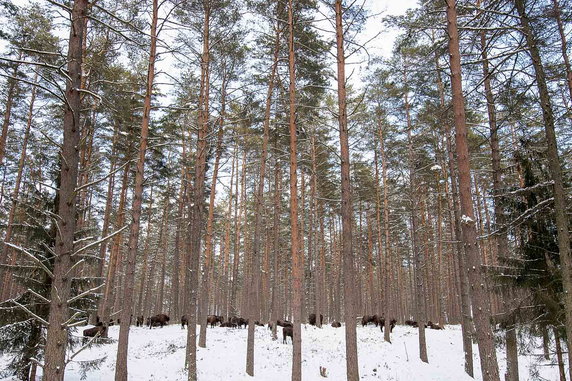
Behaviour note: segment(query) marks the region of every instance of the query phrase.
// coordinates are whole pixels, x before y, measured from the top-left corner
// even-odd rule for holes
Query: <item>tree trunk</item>
[[[81,103],[79,90],[81,85],[82,43],[83,35],[86,31],[85,19],[87,16],[88,0],[76,0],[73,4],[71,15],[72,24],[70,29],[67,72],[70,79],[66,84],[63,129],[63,139],[59,194],[59,206],[57,223],[58,227],[54,251],[55,255],[52,284],[50,299],[49,323],[45,348],[45,356],[43,381],[63,381],[65,369],[65,360],[68,337],[68,327],[66,323],[69,317],[68,301],[71,293],[71,283],[73,276],[72,266],[75,261],[73,254],[74,248],[74,237],[76,226],[76,191],[78,176],[80,133],[80,115]]]
[[[514,0],[520,19],[521,28],[527,42],[527,47],[531,56],[536,78],[536,84],[538,88],[546,136],[548,165],[550,175],[554,183],[554,207],[557,230],[557,236],[562,273],[562,280],[564,299],[565,321],[566,332],[572,332],[572,263],[570,245],[569,222],[567,215],[567,209],[568,203],[564,187],[562,171],[555,131],[555,121],[543,66],[538,46],[534,36],[525,10],[526,0]],[[568,334],[567,338],[568,348],[572,348],[572,334]],[[572,374],[572,364],[568,364],[570,373]]]
[[[27,148],[33,117],[34,106],[37,92],[37,87],[33,85],[27,119],[27,122],[22,144],[15,184],[11,197],[11,205],[9,213],[7,226],[4,239],[3,251],[6,262],[11,266],[15,265],[16,256],[5,243],[11,243],[12,237],[12,233],[15,215],[17,209],[21,183],[23,175],[27,152]],[[2,294],[0,298],[0,301],[4,301],[12,296],[11,290],[12,280],[12,275],[9,268],[3,271],[4,275],[2,283]],[[36,73],[34,80],[35,84],[37,81],[38,75]]]
[[[487,109],[489,125],[492,168],[493,191],[494,199],[495,235],[497,255],[506,258],[509,256],[508,241],[506,232],[503,228],[506,223],[506,218],[504,214],[503,207],[504,200],[503,191],[501,157],[499,146],[499,141],[495,102],[491,84],[491,73],[489,67],[488,53],[487,48],[486,32],[484,29],[480,31],[480,42],[482,61],[483,79],[487,104]],[[505,381],[519,381],[518,364],[518,355],[516,335],[516,329],[514,326],[514,317],[512,316],[512,296],[505,291],[502,296],[503,296],[505,314],[510,316],[504,318],[510,320],[510,326],[507,327],[506,334],[507,367]],[[480,6],[480,0],[477,0],[477,6]]]
[[[223,91],[221,107],[220,122],[217,139],[216,154],[212,177],[210,194],[209,199],[209,207],[206,236],[205,257],[203,272],[201,294],[199,302],[199,311],[198,315],[200,319],[199,347],[206,348],[207,321],[210,290],[210,284],[212,280],[210,275],[213,270],[213,232],[215,200],[220,158],[222,154],[222,145],[224,133],[224,121],[226,92],[226,81],[223,81],[222,87]]]
[[[349,143],[347,115],[345,67],[344,36],[344,30],[342,22],[342,0],[336,0],[335,4],[336,24],[337,66],[338,118],[340,142],[341,174],[341,187],[342,243],[344,278],[344,308],[346,351],[347,381],[359,381],[359,372],[357,350],[356,326],[354,304],[355,296],[354,257],[352,243],[352,216],[353,212],[351,188]]]
[[[464,99],[462,91],[461,60],[459,46],[459,36],[457,26],[457,14],[454,0],[447,0],[447,27],[449,38],[449,48],[451,72],[451,81],[453,101],[453,106],[456,134],[456,146],[460,196],[463,244],[465,248],[468,276],[471,287],[475,327],[479,349],[483,381],[500,381],[493,334],[489,321],[490,317],[490,308],[479,251],[477,244],[477,236],[472,199],[469,155],[467,141],[467,130],[464,105]]]
[[[289,33],[288,37],[289,57],[288,61],[289,65],[289,124],[290,146],[290,208],[292,275],[292,287],[293,299],[292,303],[293,317],[293,346],[292,381],[302,381],[302,376],[301,329],[302,313],[302,283],[303,279],[302,275],[304,270],[303,256],[299,248],[298,196],[297,181],[297,141],[296,100],[296,70],[294,39],[294,33],[293,0],[289,0],[288,5],[288,25]]]
[[[18,74],[19,65],[16,65],[12,73],[13,78],[8,78],[8,89],[3,121],[2,126],[2,131],[0,137],[0,166],[3,165],[5,155],[5,151],[8,134],[8,131],[11,120],[11,112],[16,94],[16,89],[18,82],[17,78]],[[18,60],[22,60],[23,54],[21,51],[19,54]]]
[[[142,204],[144,173],[145,157],[148,141],[149,127],[155,68],[157,37],[158,5],[158,0],[153,0],[151,30],[151,42],[147,76],[146,91],[144,101],[139,150],[135,179],[132,206],[131,210],[132,218],[129,237],[125,283],[123,290],[121,318],[116,364],[115,381],[127,381],[128,376],[127,361],[129,332],[130,326],[130,318],[132,313],[135,270],[140,227],[140,220]]]
[[[254,376],[254,343],[255,321],[257,317],[257,299],[258,281],[262,223],[262,219],[264,195],[264,187],[269,136],[272,99],[280,49],[280,29],[277,25],[276,30],[273,63],[267,89],[263,131],[263,140],[262,151],[260,159],[259,176],[256,192],[255,200],[254,221],[254,234],[252,256],[252,265],[248,296],[249,302],[248,314],[249,320],[247,343],[246,372],[249,376]]]
[[[273,253],[274,251],[273,265],[272,292],[271,311],[272,333],[272,339],[277,341],[277,327],[276,323],[279,317],[278,311],[279,307],[279,303],[278,301],[280,284],[278,280],[280,273],[280,259],[281,255],[280,246],[280,222],[282,185],[281,182],[282,177],[280,163],[276,154],[275,158],[274,179],[274,202],[273,225]],[[275,139],[274,148],[276,148],[278,139]]]
[[[570,62],[568,55],[568,49],[566,37],[566,33],[564,27],[563,21],[561,15],[561,11],[560,6],[558,0],[552,0],[554,8],[554,16],[557,22],[561,43],[561,49],[566,71],[566,75],[567,85],[569,92],[570,98],[572,101],[572,70]]]
[[[210,79],[209,71],[210,59],[210,0],[203,0],[204,11],[203,42],[201,61],[201,74],[198,116],[197,146],[195,162],[194,197],[190,213],[191,221],[188,234],[190,252],[189,280],[186,284],[191,288],[187,289],[189,296],[189,307],[187,312],[188,322],[187,349],[188,381],[197,381],[197,356],[196,343],[197,307],[199,279],[199,271],[204,214],[206,165],[207,160],[209,125],[209,101]]]

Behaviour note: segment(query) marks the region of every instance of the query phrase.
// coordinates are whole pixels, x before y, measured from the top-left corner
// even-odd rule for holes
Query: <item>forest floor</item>
[[[406,381],[426,380],[453,381],[473,380],[464,373],[464,365],[460,326],[447,326],[444,331],[427,330],[427,340],[429,364],[422,363],[419,358],[417,329],[396,325],[392,335],[392,344],[383,342],[383,334],[375,326],[359,327],[357,331],[360,378],[364,380],[383,380]],[[273,341],[267,327],[256,327],[255,378],[246,375],[245,368],[247,330],[215,327],[207,330],[207,348],[198,350],[198,378],[202,381],[236,381],[241,380],[288,381],[291,373],[292,345],[288,337],[288,344],[283,344],[281,326],[279,332],[279,340]],[[163,328],[132,328],[130,335],[129,364],[129,379],[138,381],[153,380],[180,381],[187,379],[183,369],[187,331],[174,324]],[[335,381],[345,381],[345,349],[344,328],[334,328],[327,326],[321,329],[305,324],[302,328],[303,380],[324,380],[319,371],[320,366],[326,368],[327,379]],[[520,380],[559,380],[558,367],[551,362],[542,360],[542,349],[528,342],[528,353],[519,355]],[[114,366],[117,345],[116,341],[109,344],[94,346],[80,353],[75,360],[84,361],[105,358],[99,369],[90,370],[84,379],[92,381],[112,381],[114,377]],[[79,363],[74,361],[67,366],[65,380],[74,381],[82,379]],[[504,380],[505,358],[500,348],[498,352],[501,376]],[[474,348],[476,381],[481,378],[476,344]],[[110,338],[117,339],[119,327],[110,327]],[[7,358],[0,358],[0,368]],[[77,334],[81,336],[81,326]]]

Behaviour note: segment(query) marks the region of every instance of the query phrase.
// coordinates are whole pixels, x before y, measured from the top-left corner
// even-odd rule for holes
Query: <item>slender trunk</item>
[[[280,163],[277,156],[275,157],[274,180],[274,204],[273,227],[273,253],[274,251],[273,265],[272,292],[271,312],[272,332],[272,339],[277,341],[277,328],[276,323],[279,317],[278,311],[279,307],[278,299],[280,283],[278,280],[280,273],[280,259],[281,255],[280,246],[280,231],[281,193],[282,195],[281,181],[282,177]],[[278,139],[275,139],[274,148],[276,148]]]
[[[451,81],[453,100],[453,106],[456,134],[456,146],[462,221],[462,233],[467,261],[468,278],[471,285],[473,311],[475,311],[474,320],[479,350],[482,372],[484,381],[499,381],[499,373],[493,334],[489,321],[490,317],[490,308],[479,251],[477,244],[477,234],[472,199],[469,155],[467,141],[467,130],[464,105],[464,99],[462,91],[461,60],[459,46],[459,36],[457,26],[457,14],[454,0],[447,0],[447,26],[449,38],[449,46],[451,73]]]
[[[460,300],[461,324],[463,347],[465,359],[465,371],[469,376],[473,377],[474,373],[472,341],[470,335],[473,325],[470,308],[470,299],[468,281],[465,271],[466,270],[464,249],[460,243],[461,237],[461,233],[459,209],[457,205],[458,195],[458,187],[455,173],[454,158],[454,154],[451,136],[452,134],[451,125],[447,122],[445,135],[448,157],[447,161],[449,174],[451,181],[451,199],[449,209],[452,210],[451,222],[452,248],[453,270],[455,279],[454,283],[459,287],[461,296]],[[436,51],[435,56],[435,62],[437,74],[437,85],[440,101],[440,108],[444,117],[446,108],[445,104],[444,85],[441,76],[441,70],[438,56]],[[458,282],[456,279],[458,274]]]
[[[152,214],[153,206],[153,186],[151,186],[150,191],[149,204],[147,208],[147,217],[146,236],[143,251],[143,266],[141,270],[140,281],[140,285],[135,312],[137,316],[144,315],[143,295],[147,285],[147,277],[149,257],[150,243],[152,220],[153,212]]]
[[[106,203],[104,213],[103,225],[101,235],[103,237],[107,236],[111,220],[111,212],[113,204],[114,189],[115,183],[115,176],[114,172],[116,169],[117,142],[119,135],[119,123],[116,123],[114,129],[114,133],[112,141],[112,150],[110,160],[110,170],[111,174],[109,178],[106,197]],[[96,275],[103,279],[105,264],[108,240],[102,242],[99,249],[99,259]]]
[[[494,201],[495,231],[496,251],[498,256],[505,258],[509,257],[507,236],[503,228],[506,223],[506,218],[504,214],[503,207],[504,200],[503,193],[502,173],[501,160],[495,102],[491,82],[491,73],[489,67],[486,32],[484,29],[480,31],[480,42],[482,61],[483,79],[487,104],[487,110],[490,134],[490,139],[492,170],[493,189]],[[502,296],[504,303],[505,314],[510,315],[505,317],[511,324],[507,324],[506,337],[507,367],[505,381],[519,381],[518,366],[518,356],[516,334],[516,330],[514,326],[514,319],[512,316],[512,298],[506,290]],[[477,6],[480,6],[480,0],[477,0]]]
[[[11,266],[15,265],[16,256],[5,243],[11,243],[14,220],[17,208],[22,178],[23,176],[27,152],[27,147],[30,134],[33,117],[34,106],[37,92],[37,87],[33,86],[28,113],[26,127],[22,144],[15,184],[11,197],[11,205],[8,218],[8,222],[4,239],[3,252],[7,263]],[[11,297],[11,288],[12,282],[10,269],[4,271],[4,277],[2,283],[2,294],[0,298],[1,302]],[[38,75],[36,73],[34,80],[36,84]]]
[[[301,331],[302,309],[302,285],[303,259],[299,247],[298,195],[297,182],[297,147],[296,94],[296,84],[294,34],[293,0],[289,0],[288,5],[288,23],[289,33],[288,37],[289,57],[289,124],[290,146],[290,205],[291,239],[292,277],[292,287],[293,299],[292,303],[293,319],[293,350],[292,373],[292,381],[301,381],[302,377]]]
[[[426,296],[424,284],[424,276],[425,262],[419,246],[418,233],[418,212],[421,208],[417,192],[416,171],[416,158],[414,152],[413,145],[412,124],[410,112],[410,107],[408,95],[406,58],[403,56],[403,80],[405,87],[404,96],[404,101],[407,125],[408,146],[409,186],[409,190],[411,221],[411,231],[414,266],[415,289],[414,289],[416,304],[415,308],[419,331],[419,347],[420,359],[424,362],[428,362],[425,328],[426,318]]]
[[[323,248],[323,240],[321,236],[319,245],[316,238],[316,222],[320,220],[320,226],[323,226],[321,215],[318,217],[318,212],[319,208],[317,194],[317,179],[316,150],[315,135],[311,135],[311,163],[312,167],[311,186],[311,192],[312,206],[311,210],[312,222],[310,228],[313,233],[312,238],[315,255],[314,262],[314,285],[315,289],[314,298],[315,302],[314,307],[314,313],[316,317],[316,326],[321,329],[322,323],[320,316],[323,315],[322,295],[324,291],[323,286],[323,275],[324,269],[321,261]]]
[[[223,281],[222,285],[223,297],[223,315],[227,317],[229,316],[229,267],[230,257],[231,230],[233,195],[233,185],[235,174],[235,169],[238,165],[237,145],[235,140],[234,152],[231,169],[230,183],[228,201],[228,207],[226,219],[224,240],[223,253]]]
[[[68,302],[71,292],[71,283],[74,272],[72,267],[75,261],[73,254],[74,248],[74,236],[76,228],[76,190],[78,178],[80,131],[80,111],[81,107],[80,90],[82,75],[81,69],[82,59],[82,41],[86,28],[85,20],[87,16],[88,0],[76,0],[73,4],[71,15],[72,24],[70,29],[67,72],[70,80],[66,84],[63,129],[63,143],[61,153],[61,168],[59,193],[58,226],[54,251],[55,256],[51,291],[50,298],[49,324],[45,348],[45,356],[43,381],[63,381],[65,369],[65,360],[68,338],[68,325],[69,313]]]
[[[222,154],[222,147],[224,132],[224,121],[226,93],[226,81],[223,81],[222,89],[223,89],[219,130],[217,136],[217,141],[215,161],[213,171],[209,201],[209,207],[207,223],[205,254],[205,259],[203,273],[201,292],[199,303],[199,311],[198,315],[200,319],[199,347],[206,348],[206,342],[208,306],[210,292],[211,274],[213,270],[213,232],[215,200],[220,158]]]
[[[560,338],[560,336],[557,331],[554,327],[553,330],[555,341],[556,352],[558,365],[559,373],[559,380],[562,381],[566,381],[565,371],[564,366],[563,358],[562,349]]]
[[[115,289],[115,279],[118,260],[121,249],[121,244],[123,237],[122,232],[113,237],[112,244],[106,278],[104,294],[99,306],[99,314],[103,323],[106,327],[109,321],[113,293]],[[129,179],[130,163],[127,164],[124,169],[121,192],[115,224],[115,230],[119,230],[123,227],[125,219],[125,207],[127,196],[127,191]],[[104,337],[107,333],[107,329],[104,334]]]
[[[344,306],[346,353],[347,381],[359,381],[359,372],[357,352],[357,342],[354,303],[355,297],[354,256],[352,244],[352,216],[353,212],[351,188],[349,141],[347,114],[345,64],[344,39],[344,30],[342,22],[342,0],[336,0],[335,4],[336,22],[337,64],[338,119],[340,140],[341,172],[341,189],[342,201],[341,205],[342,225],[342,242],[344,277]]]
[[[252,255],[252,265],[248,296],[249,302],[248,314],[249,320],[247,343],[246,372],[249,376],[254,376],[254,336],[257,305],[258,276],[259,272],[260,244],[261,238],[263,205],[264,197],[264,187],[269,136],[272,98],[280,48],[280,37],[279,28],[277,25],[276,32],[273,63],[269,80],[266,98],[265,112],[263,128],[263,140],[262,151],[260,159],[259,176],[255,198],[254,225],[254,235]]]
[[[565,321],[566,332],[572,332],[572,264],[570,244],[569,223],[567,212],[568,203],[564,187],[562,171],[555,131],[555,121],[543,66],[536,38],[533,34],[528,17],[525,10],[526,0],[514,0],[518,12],[523,33],[527,42],[527,47],[531,56],[536,78],[536,84],[538,88],[546,136],[548,165],[550,175],[554,183],[554,207],[557,230],[557,236],[562,273],[562,280],[564,299]],[[568,348],[572,348],[572,335],[568,334],[567,338]],[[572,364],[568,364],[570,373],[572,374]]]
[[[554,16],[556,20],[560,37],[562,54],[565,66],[566,72],[567,87],[568,87],[570,98],[572,101],[572,70],[569,57],[568,56],[568,47],[566,38],[566,34],[563,21],[561,15],[561,9],[558,0],[552,0],[553,6]]]
[[[130,230],[126,271],[125,278],[125,284],[123,290],[120,331],[119,336],[115,376],[115,381],[127,381],[128,376],[127,361],[129,332],[130,326],[130,319],[132,311],[135,270],[140,227],[140,220],[142,204],[144,173],[145,157],[148,141],[149,127],[155,68],[157,37],[158,5],[158,0],[153,0],[151,31],[151,42],[147,76],[146,91],[144,101],[139,150],[138,159],[136,169],[135,182],[131,212],[132,218]]]
[[[198,119],[197,146],[195,162],[194,197],[190,213],[191,221],[188,234],[190,252],[189,283],[189,307],[187,312],[188,322],[187,349],[188,381],[197,381],[197,360],[196,339],[197,309],[199,278],[199,271],[204,214],[204,201],[206,169],[208,145],[207,139],[209,132],[209,97],[210,81],[209,77],[210,53],[210,0],[205,0],[203,4],[204,10],[203,45],[201,59],[201,74]]]
[[[15,78],[8,78],[8,89],[3,121],[2,126],[2,131],[0,137],[0,166],[2,166],[4,161],[6,144],[8,135],[8,131],[11,120],[11,112],[16,94],[16,91],[18,82],[17,78],[18,74],[19,65],[14,67],[14,69],[11,76]],[[23,56],[22,51],[19,54],[18,60],[22,60]]]

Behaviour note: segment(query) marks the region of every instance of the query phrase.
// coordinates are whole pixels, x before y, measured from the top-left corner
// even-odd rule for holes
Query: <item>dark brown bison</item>
[[[187,319],[186,315],[183,315],[180,320],[181,322],[181,329],[184,329],[186,325],[187,327],[188,325],[188,317]]]
[[[258,320],[253,323],[257,326],[262,326],[263,328],[264,324],[263,324],[259,321]]]
[[[243,326],[246,328],[248,324],[248,320],[244,319],[245,318],[237,317],[235,316],[230,319],[230,323],[235,324],[237,327],[242,328]]]
[[[293,324],[291,322],[284,320],[278,320],[277,323],[278,326],[285,327],[293,327]]]
[[[144,318],[142,315],[136,318],[136,325],[137,327],[141,327],[143,326]]]
[[[390,322],[390,332],[392,332],[394,327],[395,327],[396,323],[396,319],[391,319]],[[382,333],[385,325],[385,318],[381,318],[381,320],[379,322],[381,331]]]
[[[83,336],[86,337],[94,337],[99,334],[99,336],[105,335],[104,334],[106,330],[106,327],[104,327],[102,322],[98,322],[96,326],[88,329],[83,330]]]
[[[220,325],[220,327],[235,328],[237,327],[237,325],[233,323],[229,322],[225,322]]]
[[[149,318],[148,321],[149,328],[152,329],[152,327],[160,326],[161,328],[165,325],[167,325],[170,319],[168,315],[162,314],[158,314],[154,316]]]
[[[416,321],[410,320],[406,320],[405,322],[405,326],[406,325],[417,328],[418,327],[418,323]]]
[[[337,328],[341,327],[341,323],[337,321],[335,321],[331,323],[331,326],[335,328]]]
[[[223,316],[212,315],[208,315],[207,318],[207,324],[211,324],[211,328],[215,327],[217,324],[221,324],[225,321],[224,320]]]
[[[374,323],[377,327],[379,324],[379,317],[376,313],[376,315],[364,315],[362,318],[362,326],[366,326],[370,323]]]
[[[317,314],[313,313],[309,315],[309,324],[315,326],[316,324],[317,318],[316,320],[316,315]],[[324,315],[320,314],[320,325],[324,324],[323,323],[323,316]]]
[[[436,330],[443,330],[444,328],[438,324],[435,324],[430,321],[428,321],[427,326],[428,328]]]
[[[289,326],[285,326],[287,327],[283,327],[283,343],[286,344],[287,342],[287,337],[290,336],[292,341],[293,341],[293,327]]]

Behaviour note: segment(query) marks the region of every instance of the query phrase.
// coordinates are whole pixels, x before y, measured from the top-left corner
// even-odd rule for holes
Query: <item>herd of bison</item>
[[[214,315],[207,316],[207,323],[213,328],[218,325],[221,327],[234,328],[246,328],[250,320],[235,316],[230,318],[225,322],[224,316]],[[143,315],[136,318],[136,327],[143,327],[145,325],[151,329],[154,327],[162,327],[168,324],[170,320],[169,316],[165,314],[158,314],[145,320]],[[361,320],[362,326],[366,326],[371,322],[383,332],[385,321],[385,317],[376,314],[374,315],[364,315]],[[107,327],[97,318],[97,322],[95,327],[83,330],[83,336],[88,337],[103,336]],[[290,321],[284,320],[277,320],[275,324],[282,327],[283,339],[283,343],[287,343],[287,336],[293,340],[293,325]],[[442,331],[443,327],[428,320],[424,327]],[[316,325],[317,319],[315,314],[309,314],[308,321],[310,325]],[[188,319],[184,314],[180,320],[182,330],[188,325]],[[413,327],[418,327],[418,322],[411,320],[406,320],[404,324]],[[391,319],[389,324],[391,333],[397,322],[396,319]],[[341,327],[340,321],[333,321],[330,326],[337,328]],[[273,328],[273,322],[268,322],[268,330]],[[108,326],[114,325],[115,321],[109,320]],[[255,320],[255,325],[260,326],[265,325]],[[320,326],[323,322],[323,315],[320,314]]]

